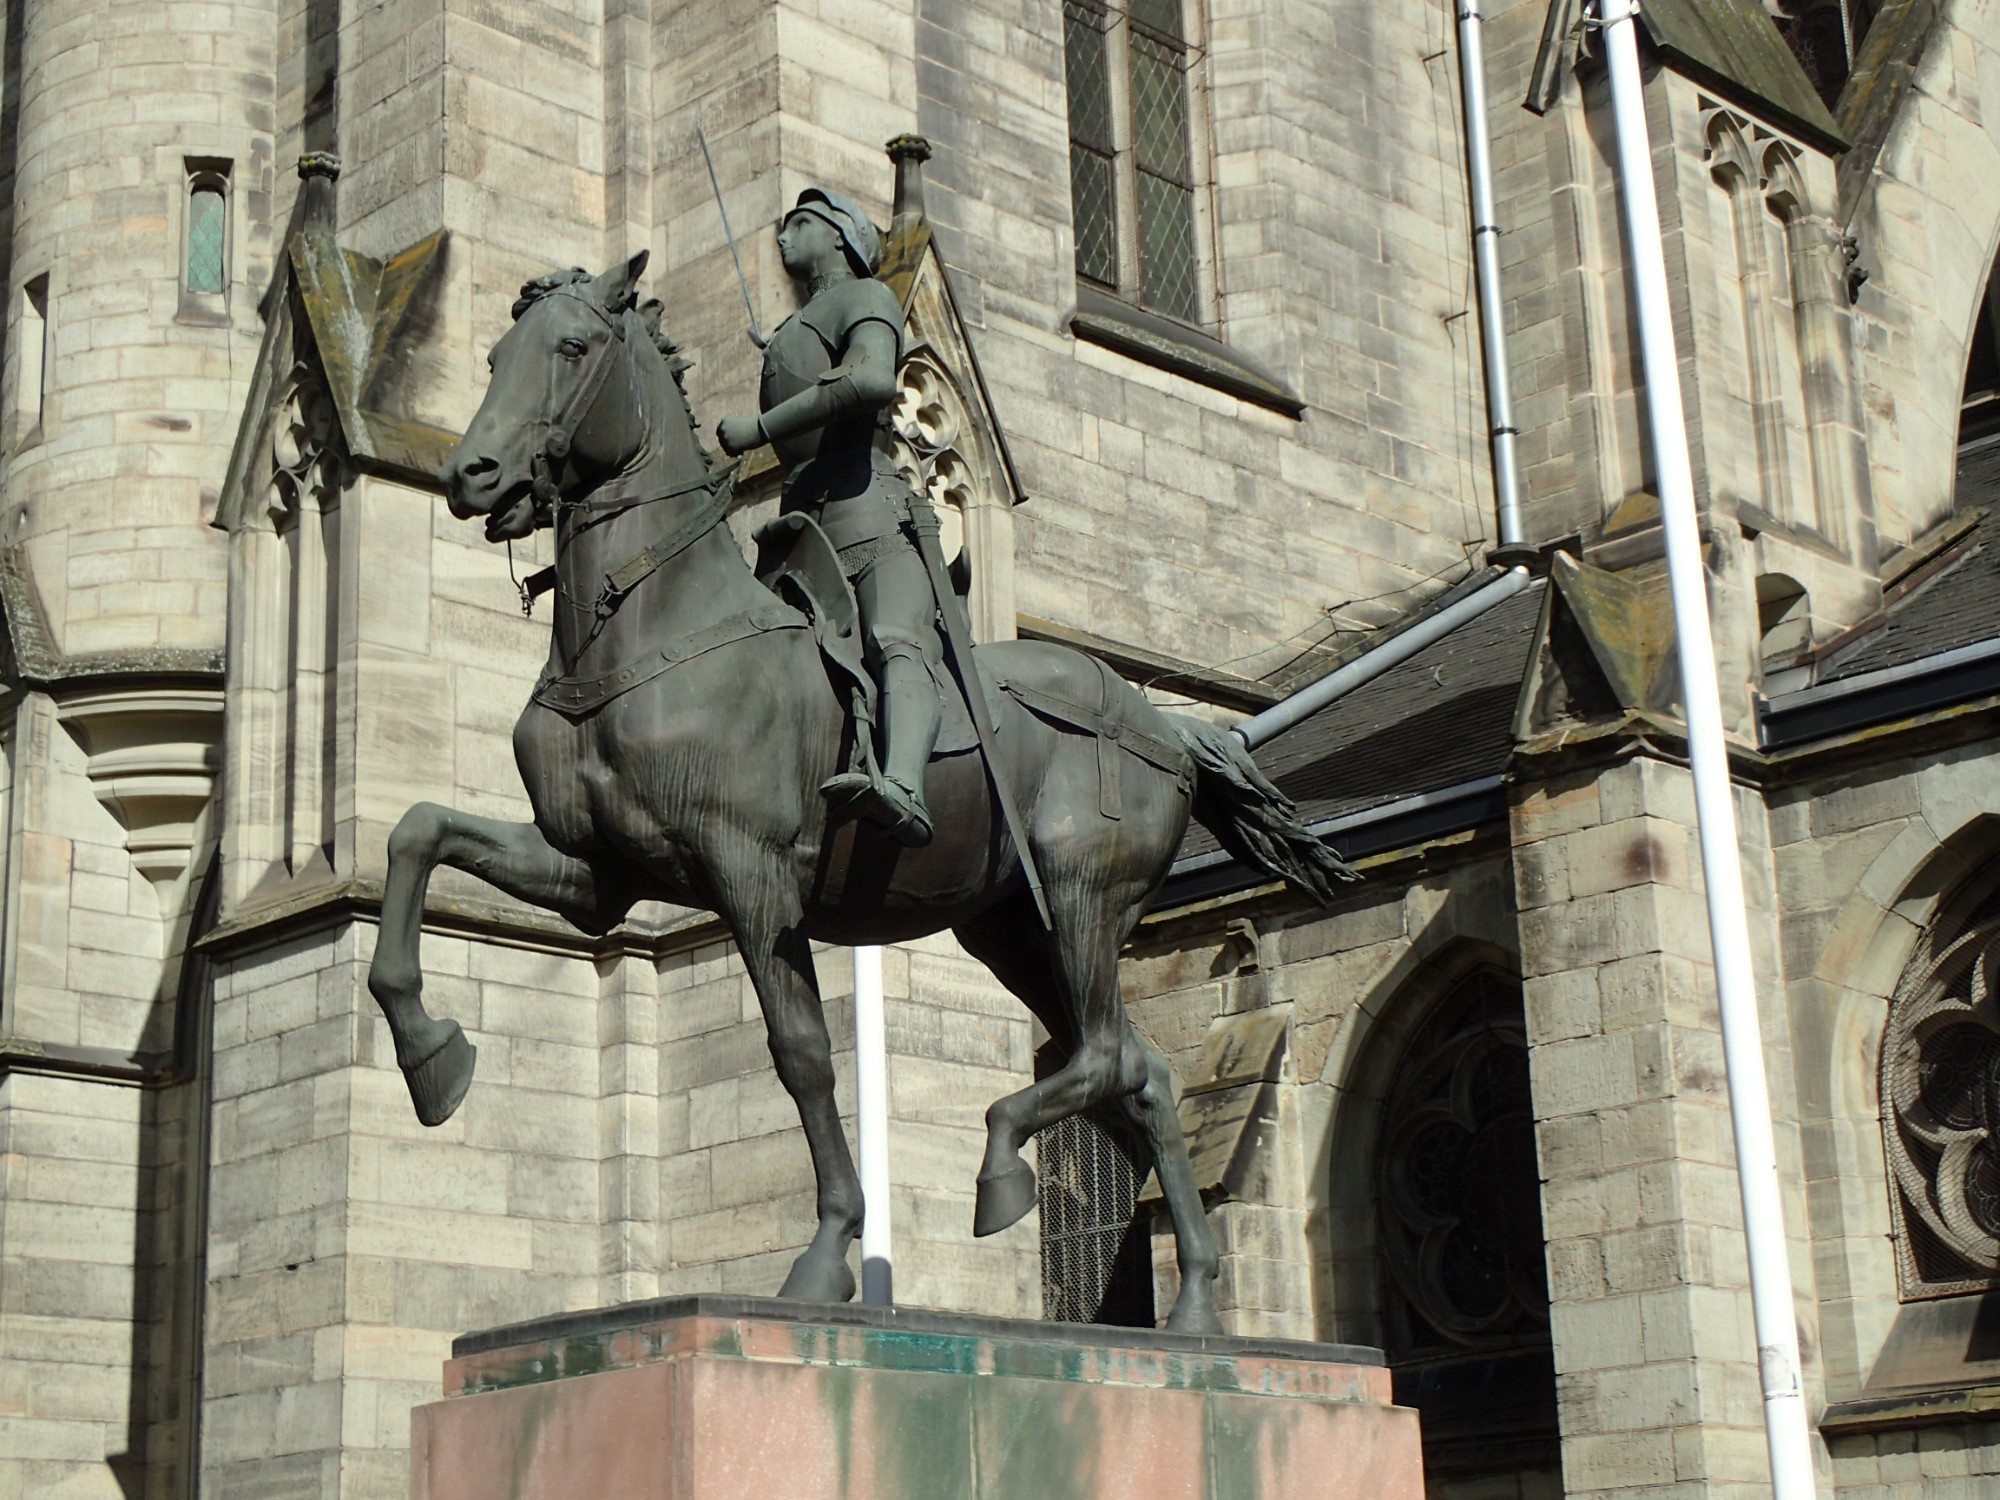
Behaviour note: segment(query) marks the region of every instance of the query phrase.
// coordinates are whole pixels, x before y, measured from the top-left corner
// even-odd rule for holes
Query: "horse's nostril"
[[[496,459],[481,455],[462,465],[459,471],[464,478],[476,481],[490,480],[498,473],[499,465]]]

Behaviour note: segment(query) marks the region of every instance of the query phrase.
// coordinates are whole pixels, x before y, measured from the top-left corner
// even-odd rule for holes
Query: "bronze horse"
[[[1304,828],[1230,735],[1190,718],[1163,713],[1084,654],[1045,643],[1007,642],[978,647],[982,667],[1032,701],[1097,707],[1099,733],[1082,732],[999,694],[997,749],[1043,880],[1051,921],[1041,922],[976,752],[934,758],[925,781],[937,837],[911,851],[852,821],[832,826],[820,791],[855,733],[804,618],[757,581],[722,517],[730,478],[701,447],[655,303],[635,303],[644,253],[601,274],[557,273],[525,287],[512,328],[494,348],[485,401],[441,473],[455,517],[482,517],[491,542],[555,527],[558,581],[549,679],[599,684],[560,709],[532,699],[515,725],[514,748],[535,821],[511,824],[427,803],[412,807],[395,828],[370,988],[386,1014],[419,1118],[434,1126],[450,1116],[471,1084],[476,1052],[457,1024],[423,1009],[419,941],[429,872],[449,864],[599,934],[649,897],[714,911],[728,923],[761,1003],[777,1074],[799,1109],[817,1180],[818,1232],[790,1270],[780,1296],[839,1302],[856,1290],[846,1257],[865,1207],[835,1104],[833,1064],[809,944],[890,944],[947,929],[1042,1021],[1067,1058],[1057,1071],[990,1106],[975,1232],[1005,1229],[1035,1204],[1035,1177],[1018,1152],[1039,1129],[1096,1105],[1119,1107],[1150,1149],[1177,1237],[1181,1287],[1168,1327],[1215,1331],[1216,1252],[1179,1125],[1168,1064],[1129,1025],[1120,997],[1117,956],[1180,846],[1192,810],[1237,854],[1326,898],[1347,867]],[[1105,815],[1105,776],[1115,779],[1116,817]]]

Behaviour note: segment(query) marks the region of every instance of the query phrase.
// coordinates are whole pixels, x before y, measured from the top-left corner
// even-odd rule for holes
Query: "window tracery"
[[[1380,1159],[1381,1251],[1386,1274],[1384,1320],[1392,1357],[1547,1343],[1548,1296],[1525,1025],[1518,984],[1483,968],[1466,977],[1415,1033],[1384,1105]]]
[[[1988,1290],[2000,1285],[2000,872],[1988,872],[1978,904],[1944,914],[1927,932],[1891,1002],[1882,1043],[1880,1077],[1885,1148],[1891,1176],[1897,1252],[1903,1296],[1912,1299]]]

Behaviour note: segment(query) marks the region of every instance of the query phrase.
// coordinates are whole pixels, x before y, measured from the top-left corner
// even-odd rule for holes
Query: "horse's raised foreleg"
[[[418,1117],[427,1127],[444,1123],[461,1103],[472,1079],[477,1054],[457,1021],[431,1017],[423,1006],[420,943],[424,902],[430,874],[440,863],[472,873],[509,894],[565,916],[585,930],[604,931],[623,914],[601,904],[598,883],[589,864],[556,851],[533,823],[507,823],[421,802],[405,813],[388,840],[389,863],[376,948],[367,983],[387,1019]]]
[[[746,890],[750,883],[725,882],[724,910],[760,1002],[777,1075],[798,1108],[816,1176],[818,1227],[811,1243],[795,1262],[778,1294],[783,1298],[841,1303],[854,1297],[857,1283],[847,1261],[847,1250],[861,1229],[863,1196],[836,1105],[832,1054],[799,899],[792,891]]]

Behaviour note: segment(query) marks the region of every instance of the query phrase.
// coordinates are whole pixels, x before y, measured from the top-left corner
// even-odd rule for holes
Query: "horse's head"
[[[484,515],[488,540],[518,539],[547,521],[557,500],[574,496],[635,465],[647,445],[647,361],[666,363],[656,341],[657,305],[639,314],[634,285],[649,256],[643,251],[594,277],[580,269],[554,272],[527,283],[513,309],[515,323],[489,354],[491,379],[481,406],[440,473],[452,513],[463,520]]]

